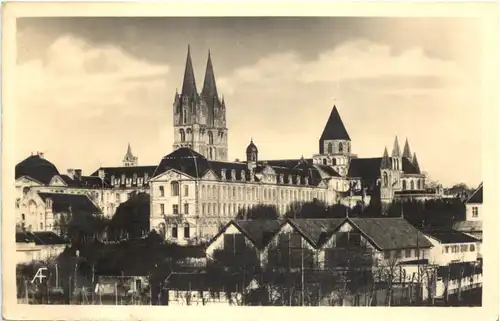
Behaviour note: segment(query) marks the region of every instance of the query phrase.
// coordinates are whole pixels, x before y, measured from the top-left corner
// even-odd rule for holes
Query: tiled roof
[[[262,160],[258,162],[261,165],[268,164],[266,165],[274,166],[292,168],[303,162],[308,163],[306,164],[312,165],[313,163],[313,159],[285,159],[281,160]]]
[[[330,166],[326,165],[318,165],[320,164],[314,166],[325,172],[328,175],[334,177],[341,177],[339,173],[334,169]]]
[[[477,242],[476,239],[470,236],[459,231],[453,230],[425,230],[423,233],[437,240],[441,243],[445,244],[456,243],[468,243]]]
[[[32,155],[22,161],[16,165],[15,170],[15,178],[18,179],[19,177],[26,176],[30,177],[44,184],[49,184],[54,175],[59,175],[57,168],[52,163],[38,155]]]
[[[469,204],[482,204],[483,202],[483,183],[481,183],[479,187],[478,187],[467,201],[466,203]]]
[[[422,233],[403,218],[349,218],[349,221],[361,231],[374,246],[380,250],[402,249],[409,248],[427,248],[432,247],[432,244],[426,239]]]
[[[257,220],[233,220],[234,224],[248,237],[257,248],[263,248],[269,242],[271,238],[279,229],[282,224],[282,221],[276,220]]]
[[[101,211],[90,199],[87,195],[77,194],[48,193],[42,192],[37,193],[45,202],[48,197],[52,200],[53,211],[54,213],[67,212],[70,207],[73,212],[80,211],[84,213],[95,214],[101,213]]]
[[[201,178],[210,168],[209,162],[204,156],[189,148],[185,147],[182,147],[177,149],[163,158],[160,163],[153,175],[153,176],[157,176],[165,172],[170,169],[176,170],[195,178]]]
[[[243,172],[245,176],[244,179],[248,181],[250,178],[250,172],[246,163],[227,162],[213,161],[209,161],[209,166],[219,178],[222,178],[222,169],[226,170],[224,179],[231,180],[231,171],[235,169],[235,177],[237,181],[241,181]],[[254,181],[258,181],[257,176],[256,178],[254,174]]]
[[[98,188],[109,187],[109,186],[108,182],[102,180],[98,177],[96,176],[82,176],[79,178],[71,178],[70,176],[66,175],[60,175],[60,176],[69,187],[90,188]]]
[[[68,244],[69,242],[63,239],[63,238],[52,232],[17,232],[16,235],[16,243],[34,243],[37,245],[51,245]]]
[[[321,136],[320,141],[329,140],[351,140],[344,125],[342,121],[336,106],[334,106]],[[320,144],[320,153],[323,153],[323,144]]]
[[[311,242],[313,246],[318,247],[328,240],[334,232],[346,219],[344,218],[333,218],[329,219],[289,219],[290,224],[296,228],[301,234]]]

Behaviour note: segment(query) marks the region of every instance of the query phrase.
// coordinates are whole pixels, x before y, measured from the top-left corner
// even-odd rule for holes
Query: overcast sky
[[[318,152],[318,140],[332,107],[336,104],[352,140],[352,150],[361,157],[380,157],[386,145],[390,152],[397,134],[402,148],[406,137],[417,154],[421,167],[431,178],[447,185],[462,181],[475,187],[481,180],[481,139],[480,70],[477,63],[481,58],[480,30],[475,20],[430,18],[414,19],[378,18],[24,18],[18,20],[17,118],[16,158],[20,161],[34,152],[41,151],[63,172],[68,168],[82,168],[87,175],[101,166],[120,166],[129,141],[141,165],[157,165],[162,157],[173,150],[172,105],[176,88],[180,90],[188,43],[191,49],[198,89],[201,90],[208,50],[210,48],[219,92],[225,98],[229,131],[229,159],[244,158],[245,149],[251,137],[259,148],[259,159],[270,159],[309,157]]]

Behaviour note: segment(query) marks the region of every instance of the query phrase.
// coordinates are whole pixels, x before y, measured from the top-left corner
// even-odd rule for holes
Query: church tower
[[[352,156],[351,151],[351,140],[343,123],[339,113],[337,107],[334,105],[319,141],[319,154],[313,157],[316,164],[329,165],[333,167],[341,176],[346,176],[350,158]]]
[[[388,154],[387,147],[385,147],[380,167],[381,174],[380,178],[380,198],[382,203],[389,203],[392,201],[394,192],[394,169],[393,171],[394,166],[392,160]]]
[[[130,143],[128,145],[127,151],[122,162],[124,167],[133,167],[138,165],[138,157],[137,157],[132,154]]]
[[[183,83],[181,93],[176,93],[173,106],[174,132],[174,141],[173,148],[174,150],[181,147],[188,147],[203,155],[209,160],[226,161],[228,156],[226,117],[226,109],[224,100],[219,98],[213,68],[210,51],[208,56],[203,87],[200,95],[198,94],[189,45],[187,55]]]

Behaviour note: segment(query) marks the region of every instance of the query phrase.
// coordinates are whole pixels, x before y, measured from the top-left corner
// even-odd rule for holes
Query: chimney
[[[98,172],[98,177],[102,179],[106,178],[105,177],[105,173],[104,169],[99,169]]]
[[[75,173],[74,176],[76,180],[80,180],[82,176],[82,170],[80,169],[75,169],[74,172]]]
[[[239,158],[237,158],[236,157],[235,162],[240,162]]]
[[[38,152],[38,156],[42,159],[44,159],[44,153],[42,152]]]
[[[74,179],[75,174],[75,170],[73,169],[67,169],[67,175],[72,179]]]

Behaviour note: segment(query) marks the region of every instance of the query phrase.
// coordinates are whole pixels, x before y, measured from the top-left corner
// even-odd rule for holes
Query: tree
[[[260,204],[249,209],[245,208],[240,209],[235,217],[238,219],[255,220],[259,219],[270,220],[276,220],[279,216],[278,211],[274,205],[268,205]]]
[[[124,237],[135,238],[144,236],[150,229],[150,196],[146,193],[132,193],[130,199],[119,205],[114,216],[112,218],[109,225],[109,231],[113,238],[118,240]]]

